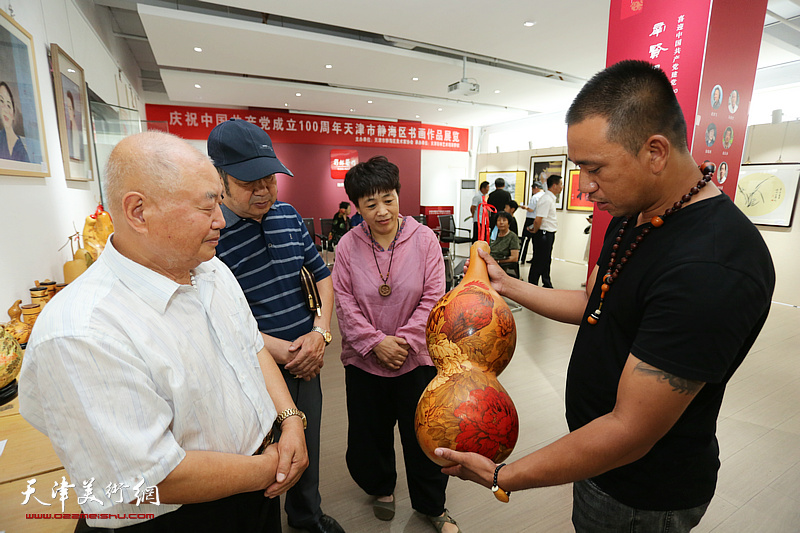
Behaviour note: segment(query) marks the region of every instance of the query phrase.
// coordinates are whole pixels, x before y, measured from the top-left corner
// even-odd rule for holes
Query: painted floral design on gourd
[[[482,454],[499,463],[510,455],[518,436],[518,415],[511,398],[496,378],[509,364],[516,342],[516,330],[513,315],[504,300],[490,287],[485,261],[476,253],[479,246],[489,252],[489,246],[482,242],[473,245],[470,255],[470,266],[461,284],[442,297],[430,314],[427,325],[426,338],[429,352],[437,369],[437,375],[423,392],[417,407],[415,422],[417,437],[424,452],[436,463],[445,466],[452,464],[434,455],[435,447],[446,447],[460,451],[470,451]]]

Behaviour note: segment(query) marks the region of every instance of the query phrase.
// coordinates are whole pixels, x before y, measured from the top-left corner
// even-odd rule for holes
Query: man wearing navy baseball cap
[[[322,396],[319,375],[326,345],[331,341],[330,324],[334,298],[330,271],[318,253],[299,213],[290,205],[277,200],[277,174],[293,175],[278,159],[269,135],[258,126],[243,120],[232,119],[216,126],[209,135],[207,144],[208,152],[223,181],[225,191],[222,208],[226,226],[221,232],[216,254],[232,271],[241,285],[269,352],[279,366],[298,410],[278,416],[281,421],[290,416],[299,416],[307,419],[306,439],[309,465],[297,484],[286,493],[285,508],[290,526],[314,533],[336,533],[344,531],[335,519],[321,512],[319,488],[319,460]],[[322,303],[321,313],[313,314],[305,304],[300,273],[303,266],[313,273]]]

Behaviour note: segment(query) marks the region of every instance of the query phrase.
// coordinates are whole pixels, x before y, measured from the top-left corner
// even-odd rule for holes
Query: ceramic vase
[[[438,447],[478,453],[500,463],[510,455],[517,441],[519,426],[517,411],[510,397],[497,378],[510,362],[516,343],[516,327],[512,313],[503,299],[490,285],[486,263],[477,253],[479,246],[489,253],[489,245],[479,240],[471,247],[469,268],[460,284],[441,298],[431,312],[427,323],[426,340],[430,355],[437,369],[437,374],[424,391],[417,406],[415,421],[417,439],[426,455],[442,467],[453,464],[435,455],[434,450]]]

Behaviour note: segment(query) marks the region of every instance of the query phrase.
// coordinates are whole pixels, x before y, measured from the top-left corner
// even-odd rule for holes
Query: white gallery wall
[[[32,287],[35,279],[63,281],[63,263],[70,259],[69,246],[59,251],[76,228],[81,232],[87,215],[93,213],[100,198],[98,181],[83,182],[67,181],[64,173],[56,114],[54,91],[48,61],[48,51],[51,43],[56,43],[84,69],[86,81],[93,91],[110,104],[118,105],[118,87],[120,79],[133,80],[133,87],[139,87],[135,63],[125,45],[116,41],[111,34],[111,22],[104,18],[105,12],[95,9],[94,4],[86,0],[0,0],[0,8],[7,13],[13,12],[15,21],[32,36],[36,63],[50,176],[43,178],[0,176],[0,196],[2,203],[0,222],[5,231],[0,259],[0,322],[7,321],[5,312],[17,298],[29,303],[28,287]]]

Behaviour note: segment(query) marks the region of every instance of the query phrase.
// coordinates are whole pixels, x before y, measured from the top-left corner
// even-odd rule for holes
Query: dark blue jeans
[[[690,509],[671,511],[654,511],[640,510],[624,505],[602,491],[590,479],[573,483],[573,506],[572,521],[577,533],[686,533],[698,524],[706,511],[709,503]]]

